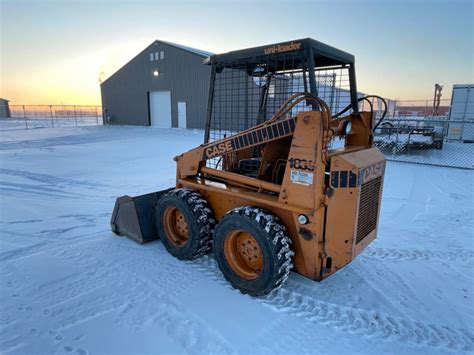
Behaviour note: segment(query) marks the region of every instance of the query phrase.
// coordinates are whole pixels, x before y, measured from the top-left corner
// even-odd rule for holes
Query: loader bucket
[[[126,195],[121,197],[117,198],[111,218],[111,228],[113,232],[119,235],[124,235],[141,244],[158,239],[155,223],[155,205],[161,196],[173,189],[173,188],[168,189],[143,195],[132,197]]]

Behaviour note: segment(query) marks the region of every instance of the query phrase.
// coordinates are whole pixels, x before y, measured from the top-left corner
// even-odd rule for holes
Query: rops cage
[[[206,62],[211,66],[211,76],[205,138],[205,143],[215,141],[249,128],[270,119],[289,98],[296,93],[307,92],[324,100],[334,114],[349,106],[348,113],[358,111],[358,100],[353,55],[308,38],[289,42],[234,51],[212,56]],[[299,111],[318,109],[314,101],[302,101],[292,108],[288,115],[296,116]],[[207,164],[214,168],[221,168],[226,159],[210,159]],[[259,149],[254,149],[252,158],[258,159]]]

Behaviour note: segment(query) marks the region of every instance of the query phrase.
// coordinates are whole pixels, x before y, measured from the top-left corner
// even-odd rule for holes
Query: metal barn
[[[101,90],[104,124],[154,126],[162,128],[178,127],[183,128],[204,128],[206,119],[210,72],[210,67],[202,63],[211,53],[173,43],[156,40],[120,69],[101,84]]]
[[[11,114],[9,106],[9,100],[2,98],[0,98],[0,118],[7,118],[11,117]]]

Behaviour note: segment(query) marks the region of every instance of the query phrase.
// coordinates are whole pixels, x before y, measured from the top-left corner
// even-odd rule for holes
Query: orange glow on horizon
[[[14,72],[4,76],[0,86],[0,97],[10,100],[10,105],[90,105],[97,106],[101,105],[100,82],[106,79],[129,61],[150,44],[154,40],[146,39],[117,43],[105,48],[87,53],[71,59],[65,59],[58,56],[58,60],[34,71],[30,72],[15,68]],[[403,82],[403,78],[395,77],[391,80],[380,80],[381,74],[368,65],[359,63],[357,74],[358,91],[368,94],[377,94],[390,99],[401,100],[432,100],[433,86],[423,87],[421,91],[419,86]],[[172,40],[177,43],[207,49],[212,47],[207,42],[190,44],[183,38]],[[452,83],[443,83],[444,87],[442,100],[450,100]],[[413,79],[426,82],[426,78],[418,78]],[[229,49],[225,49],[215,52],[224,52]],[[404,87],[403,92],[398,89]]]

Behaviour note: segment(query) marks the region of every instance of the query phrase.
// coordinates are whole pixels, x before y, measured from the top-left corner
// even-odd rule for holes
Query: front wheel
[[[158,201],[155,210],[155,222],[158,234],[163,244],[170,254],[179,259],[185,259],[189,260],[197,258],[211,250],[212,242],[212,235],[215,225],[215,220],[212,212],[208,205],[207,201],[198,193],[191,190],[182,188],[174,190],[170,192]]]
[[[227,213],[217,225],[214,236],[214,254],[220,269],[226,278],[233,286],[242,292],[254,296],[262,296],[279,287],[285,282],[293,265],[291,260],[294,253],[290,248],[291,241],[284,226],[280,222],[279,218],[260,208],[247,206],[234,209]]]

